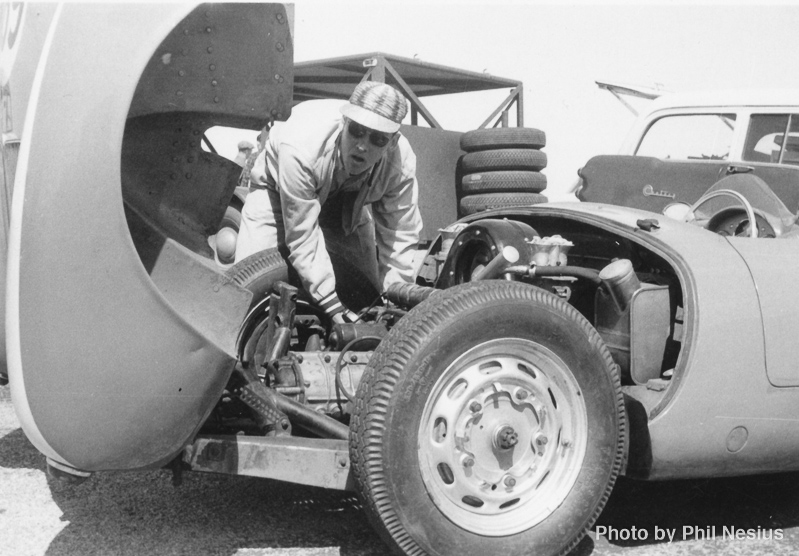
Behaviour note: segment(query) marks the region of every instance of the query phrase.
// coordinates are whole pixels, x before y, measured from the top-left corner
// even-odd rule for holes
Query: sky
[[[524,82],[524,125],[546,131],[548,195],[556,200],[577,178],[576,171],[593,155],[617,152],[635,116],[608,92],[597,88],[595,80],[612,80],[678,92],[738,88],[799,88],[799,72],[794,64],[799,47],[799,1],[775,3],[731,2],[616,2],[517,2],[377,1],[368,2],[300,0],[295,3],[294,60],[298,62],[378,51]],[[509,93],[504,91],[444,99],[426,98],[422,101],[445,128],[463,132],[478,127]]]

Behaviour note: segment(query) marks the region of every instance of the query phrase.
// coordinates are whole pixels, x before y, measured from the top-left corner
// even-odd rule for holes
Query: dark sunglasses
[[[368,133],[368,139],[371,144],[377,147],[384,147],[391,141],[392,136],[376,131],[374,131],[355,122],[350,120],[347,127],[348,133],[354,138],[359,139],[363,137]]]

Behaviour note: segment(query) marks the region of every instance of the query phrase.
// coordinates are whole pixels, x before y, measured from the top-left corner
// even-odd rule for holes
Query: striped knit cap
[[[340,111],[348,118],[368,128],[386,133],[393,133],[399,130],[401,123],[408,112],[408,104],[406,98],[392,86],[374,81],[363,81],[357,85],[350,98],[349,103],[342,106]]]

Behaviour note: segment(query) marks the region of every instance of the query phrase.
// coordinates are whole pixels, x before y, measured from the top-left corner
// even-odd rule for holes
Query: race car
[[[6,336],[9,381],[14,406],[27,437],[46,458],[51,475],[76,482],[99,472],[170,468],[177,481],[187,471],[239,474],[358,492],[367,517],[396,554],[564,554],[578,544],[597,519],[619,475],[648,480],[726,476],[799,469],[799,433],[794,426],[799,382],[794,341],[799,301],[790,280],[799,259],[796,217],[768,184],[752,174],[729,175],[691,204],[671,204],[664,213],[602,203],[546,203],[478,212],[446,226],[431,244],[415,281],[375,292],[345,260],[333,260],[342,301],[360,316],[355,323],[333,325],[302,291],[280,251],[264,251],[223,270],[215,263],[206,238],[223,216],[239,171],[200,145],[207,126],[237,123],[262,128],[253,111],[284,120],[290,109],[292,11],[273,4],[49,5],[16,13],[25,39],[16,43],[18,76],[3,85],[20,103],[2,105],[19,136],[3,135],[4,176],[15,174],[8,229]],[[19,61],[36,52],[35,72],[18,74]]]
[[[791,366],[793,343],[780,338],[792,328],[791,295],[774,258],[788,264],[798,246],[796,219],[761,179],[740,174],[720,181],[693,205],[670,209],[671,216],[604,204],[555,203],[481,213],[452,224],[431,248],[416,284],[395,285],[371,301],[367,286],[356,287],[346,302],[361,309],[358,323],[333,326],[284,280],[292,281],[282,257],[275,251],[262,252],[228,270],[229,277],[259,297],[240,331],[236,387],[230,385],[181,461],[193,470],[259,474],[269,448],[254,439],[260,426],[280,438],[286,423],[298,434],[349,440],[349,465],[340,444],[335,460],[342,471],[337,488],[356,488],[370,518],[387,542],[403,554],[564,554],[576,545],[598,517],[618,475],[650,480],[725,476],[794,470],[792,422],[798,377]],[[239,395],[248,367],[260,378],[249,383],[286,414],[266,421],[246,420],[256,406]],[[357,276],[343,261],[336,262],[342,275]]]

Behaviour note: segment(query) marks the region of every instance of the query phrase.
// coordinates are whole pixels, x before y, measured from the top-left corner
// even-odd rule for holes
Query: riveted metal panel
[[[280,120],[288,117],[293,83],[293,46],[290,26],[285,6],[278,4],[220,4],[203,4],[178,23],[153,53],[139,82],[129,113],[132,118],[160,113],[189,112],[209,114],[212,120],[219,125],[252,124],[252,120],[270,117]]]
[[[293,47],[290,22],[286,6],[278,4],[202,4],[175,26],[154,51],[137,85],[128,116],[122,155],[123,191],[125,202],[165,234],[192,250],[209,258],[214,257],[206,238],[215,233],[236,187],[241,168],[226,158],[202,149],[203,134],[214,125],[259,129],[268,121],[286,119],[290,112],[293,82]]]

